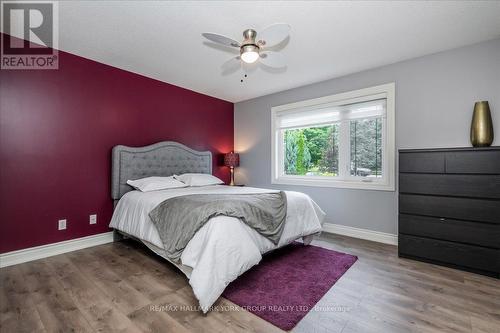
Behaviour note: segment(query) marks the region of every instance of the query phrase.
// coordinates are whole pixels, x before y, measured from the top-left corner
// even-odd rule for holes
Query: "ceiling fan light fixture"
[[[218,44],[239,49],[239,56],[234,57],[225,62],[221,67],[225,72],[231,68],[238,69],[243,64],[252,64],[258,62],[267,67],[276,68],[286,68],[285,61],[281,54],[276,51],[272,51],[268,48],[280,43],[289,37],[290,25],[285,23],[277,23],[269,26],[259,33],[253,29],[247,29],[243,31],[243,41],[240,42],[228,37],[214,33],[202,33],[202,36],[209,40]]]
[[[245,45],[241,47],[240,56],[241,56],[241,60],[245,62],[246,63],[254,63],[259,57],[259,47],[255,45]]]

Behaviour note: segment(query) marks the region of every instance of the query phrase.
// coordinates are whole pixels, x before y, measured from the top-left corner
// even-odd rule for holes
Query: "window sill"
[[[272,179],[272,184],[291,185],[303,186],[324,187],[340,188],[349,189],[373,190],[384,191],[395,191],[395,187],[394,184],[375,182],[352,181],[340,180],[316,179],[293,178],[289,177],[281,177]]]

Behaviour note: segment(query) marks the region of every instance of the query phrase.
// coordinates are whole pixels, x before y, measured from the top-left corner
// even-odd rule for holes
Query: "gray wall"
[[[235,104],[235,150],[241,153],[241,165],[236,174],[237,182],[252,186],[301,191],[311,196],[327,213],[327,222],[395,234],[397,233],[397,192],[376,191],[299,186],[271,185],[271,138],[270,117],[271,107],[284,104],[391,82],[396,82],[396,149],[405,148],[424,148],[469,146],[469,129],[474,102],[480,100],[488,100],[493,114],[493,121],[497,134],[494,144],[500,145],[500,39],[414,59],[270,95],[265,96]]]

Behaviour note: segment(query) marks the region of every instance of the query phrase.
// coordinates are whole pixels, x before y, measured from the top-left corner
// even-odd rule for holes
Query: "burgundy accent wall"
[[[116,145],[142,146],[166,140],[177,141],[197,150],[211,150],[214,154],[214,174],[229,182],[229,168],[217,165],[218,155],[233,150],[233,103],[214,98],[63,52],[59,52],[59,70],[30,70],[0,71],[0,253],[106,232],[112,214],[113,204],[110,195],[111,161],[111,148]],[[67,219],[67,230],[57,231],[58,219]],[[98,214],[98,224],[89,225],[89,214]]]

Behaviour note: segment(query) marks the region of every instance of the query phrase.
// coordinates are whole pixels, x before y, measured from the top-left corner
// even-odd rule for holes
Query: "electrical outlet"
[[[63,220],[59,220],[58,223],[58,230],[64,230],[66,229],[66,225],[67,221],[66,219],[61,219]]]
[[[89,216],[89,223],[92,224],[96,224],[97,222],[97,214],[93,214]]]

